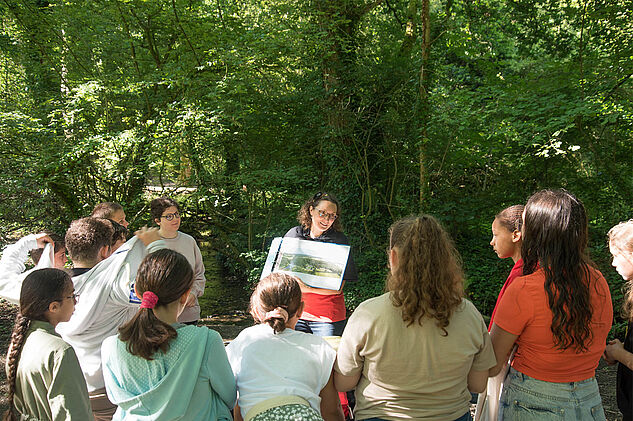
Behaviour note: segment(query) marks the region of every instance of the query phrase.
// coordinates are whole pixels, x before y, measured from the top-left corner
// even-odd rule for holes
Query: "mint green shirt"
[[[54,330],[53,326],[47,322],[33,320],[31,324],[19,360],[16,379],[16,392],[14,398],[14,406],[23,419],[34,420],[93,420],[93,415],[90,406],[86,383],[77,358],[73,348],[62,339]]]

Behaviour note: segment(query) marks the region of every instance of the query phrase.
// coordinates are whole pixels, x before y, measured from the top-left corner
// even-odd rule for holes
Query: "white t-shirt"
[[[290,329],[286,329],[277,335],[268,324],[263,323],[243,330],[226,348],[230,363],[237,381],[239,406],[243,418],[252,407],[261,402],[275,397],[292,395],[306,399],[314,409],[320,412],[320,392],[326,385],[331,375],[336,353],[322,338]]]

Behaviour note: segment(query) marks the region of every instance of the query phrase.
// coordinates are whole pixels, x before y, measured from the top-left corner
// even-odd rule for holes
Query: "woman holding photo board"
[[[318,336],[341,336],[346,323],[346,311],[342,289],[346,281],[357,281],[357,273],[353,259],[350,253],[343,277],[343,282],[339,290],[312,288],[302,283],[300,284],[305,308],[303,314],[297,324],[295,330],[314,334]],[[349,245],[349,241],[342,231],[339,202],[333,195],[323,192],[318,192],[300,208],[297,218],[300,224],[287,232],[284,237],[338,244]]]

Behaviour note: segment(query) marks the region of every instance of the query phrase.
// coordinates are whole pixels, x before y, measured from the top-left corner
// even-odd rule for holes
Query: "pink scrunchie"
[[[154,293],[150,291],[145,291],[142,296],[142,298],[140,308],[142,308],[153,309],[156,305],[158,301],[158,296]]]
[[[281,307],[277,307],[273,310],[265,313],[263,320],[264,321],[271,320],[269,319],[276,318],[282,318],[284,321],[284,323],[288,321],[289,315],[287,311]]]

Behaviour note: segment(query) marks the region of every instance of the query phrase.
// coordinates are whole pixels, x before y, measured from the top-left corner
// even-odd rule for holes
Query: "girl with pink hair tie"
[[[234,412],[235,420],[256,421],[294,420],[299,421],[344,421],[339,399],[333,383],[332,370],[336,353],[321,337],[297,331],[293,328],[301,316],[304,306],[300,287],[295,277],[281,273],[272,273],[260,281],[251,297],[250,313],[258,324],[244,330],[227,347],[227,354],[237,381],[238,401]]]
[[[135,291],[138,297],[142,299],[139,310],[133,319],[119,328],[119,335],[106,338],[101,348],[103,369],[106,388],[109,399],[118,406],[114,420],[232,420],[230,409],[234,406],[236,397],[235,379],[228,361],[222,339],[218,333],[211,329],[178,323],[177,319],[185,306],[194,280],[192,269],[184,255],[169,249],[163,249],[147,255],[141,264],[136,278]]]

